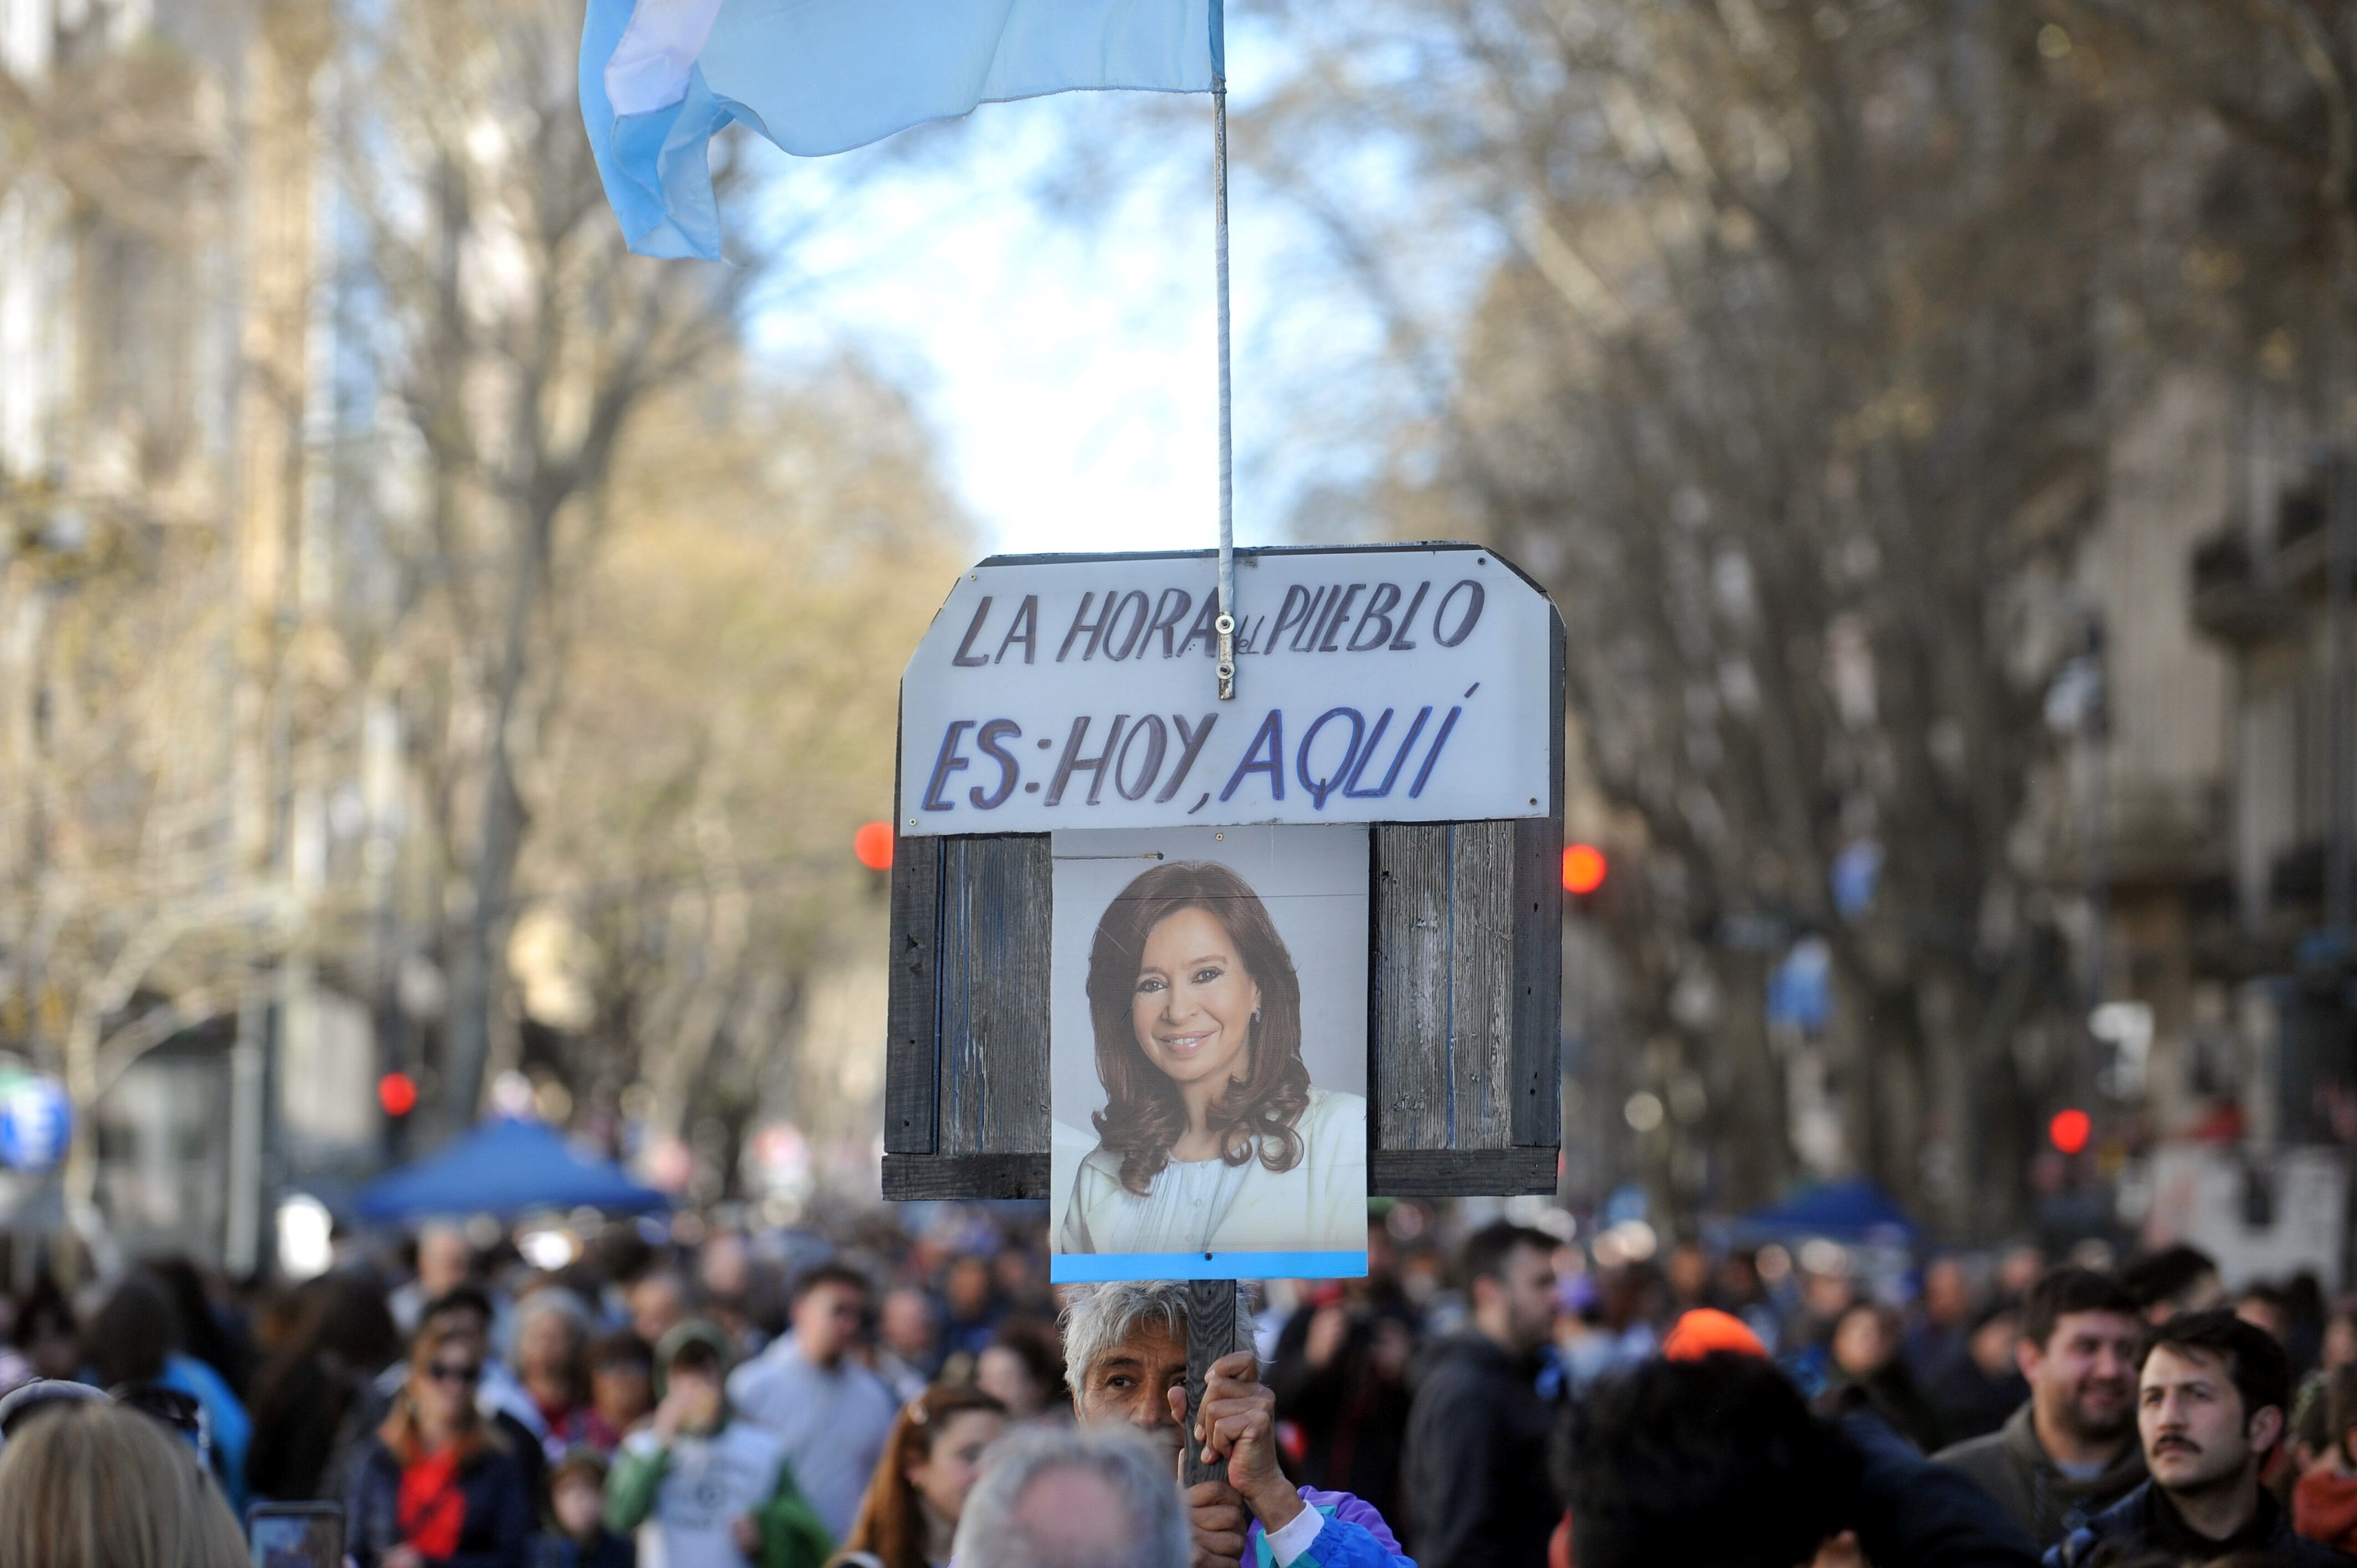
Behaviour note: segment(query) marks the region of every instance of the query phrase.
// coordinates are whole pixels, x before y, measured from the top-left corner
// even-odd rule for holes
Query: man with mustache
[[[2023,1305],[2015,1359],[2032,1393],[1997,1433],[1951,1446],[1935,1456],[1976,1481],[2043,1551],[2123,1497],[2147,1477],[2136,1434],[2136,1364],[2143,1328],[2137,1299],[2110,1274],[2067,1266],[2046,1273],[2030,1288]]]
[[[2291,1568],[2349,1568],[2354,1559],[2295,1535],[2291,1520],[2259,1479],[2260,1469],[2284,1434],[2291,1385],[2285,1352],[2270,1336],[2222,1309],[2174,1316],[2153,1330],[2139,1368],[2137,1428],[2151,1478],[2047,1552],[2046,1568],[2083,1568],[2096,1561],[2160,1560],[2197,1565],[2246,1552]]]

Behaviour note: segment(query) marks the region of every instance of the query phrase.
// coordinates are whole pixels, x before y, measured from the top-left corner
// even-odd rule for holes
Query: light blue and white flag
[[[1222,72],[1222,0],[589,0],[579,71],[582,109],[602,180],[632,250],[655,256],[718,258],[721,229],[706,161],[709,139],[730,121],[740,122],[792,155],[813,156],[845,151],[925,122],[961,115],[981,104],[1090,88],[1204,92]]]

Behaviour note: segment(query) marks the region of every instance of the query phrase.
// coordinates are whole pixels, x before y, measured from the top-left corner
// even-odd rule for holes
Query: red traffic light
[[[1576,896],[1583,897],[1595,893],[1603,886],[1609,873],[1609,862],[1601,850],[1590,844],[1576,843],[1566,848],[1563,856],[1562,880],[1565,890]]]
[[[381,1106],[387,1115],[397,1118],[406,1116],[415,1108],[418,1099],[418,1090],[414,1080],[405,1072],[395,1071],[383,1074],[377,1084],[377,1096]]]
[[[888,870],[893,860],[894,834],[891,824],[881,821],[864,823],[855,833],[853,844],[855,856],[864,867],[879,872]]]
[[[2065,1155],[2077,1155],[2088,1146],[2092,1133],[2092,1122],[2087,1112],[2075,1108],[2067,1108],[2055,1114],[2049,1125],[2049,1137],[2054,1148]]]

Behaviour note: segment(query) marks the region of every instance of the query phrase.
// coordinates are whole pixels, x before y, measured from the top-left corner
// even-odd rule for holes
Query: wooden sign
[[[962,578],[904,674],[892,886],[884,1196],[896,1199],[1049,1197],[1052,832],[1063,829],[1367,822],[1369,1189],[1377,1194],[1426,1197],[1554,1191],[1560,1151],[1559,1049],[1564,660],[1563,626],[1542,589],[1492,551],[1448,544],[1238,553],[1236,698],[1214,699],[1211,553],[990,558]]]

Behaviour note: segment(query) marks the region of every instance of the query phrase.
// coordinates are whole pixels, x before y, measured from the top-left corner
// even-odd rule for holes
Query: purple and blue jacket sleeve
[[[1302,1498],[1324,1521],[1306,1551],[1295,1559],[1289,1568],[1415,1568],[1376,1509],[1351,1493],[1322,1491],[1306,1487],[1299,1488]],[[1256,1522],[1252,1530],[1249,1546],[1256,1568],[1277,1568],[1264,1530]]]

